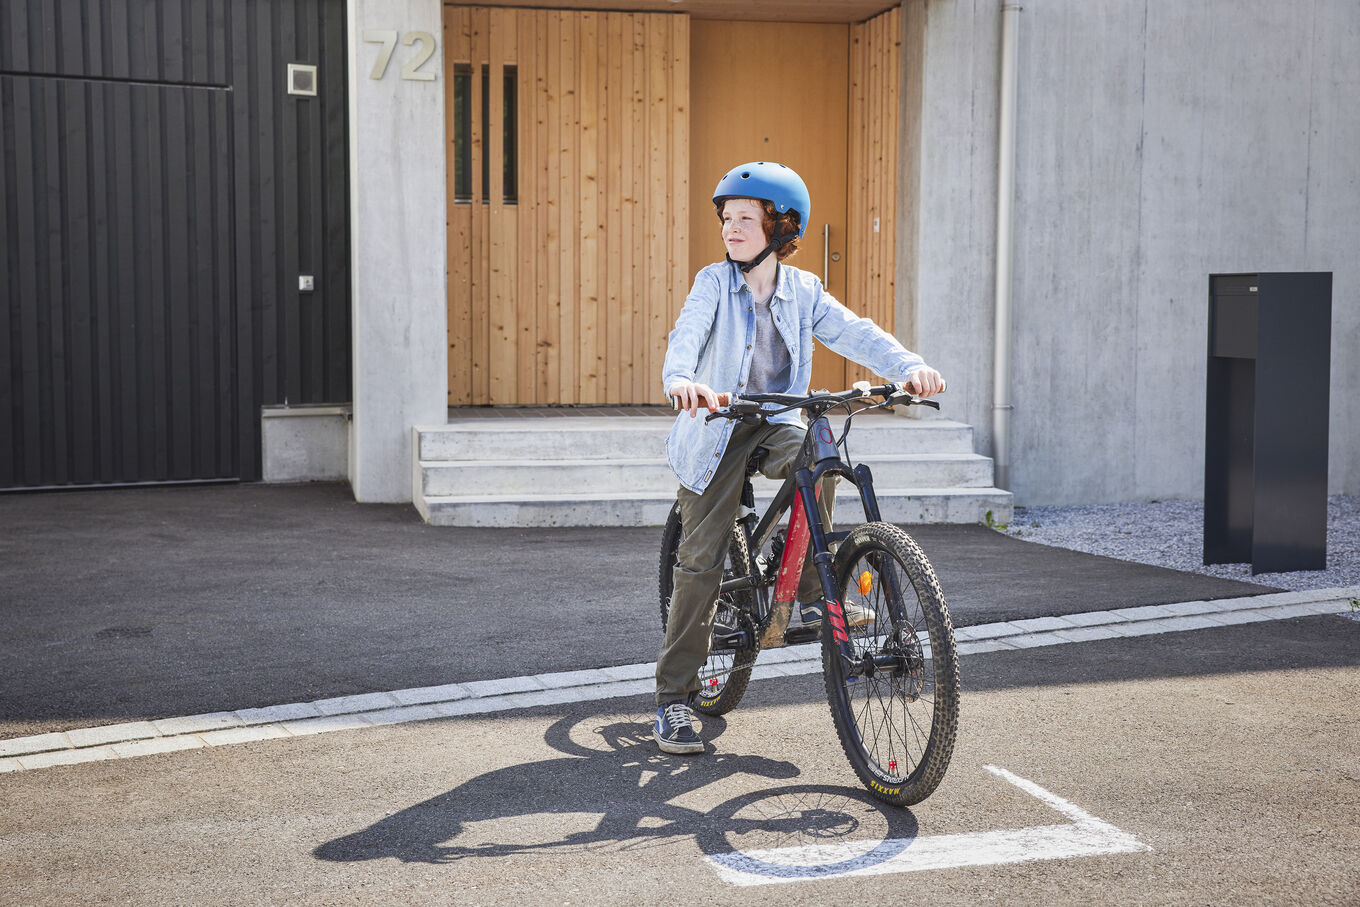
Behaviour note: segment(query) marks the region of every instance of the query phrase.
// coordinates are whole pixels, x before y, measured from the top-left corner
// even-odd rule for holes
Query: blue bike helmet
[[[770,201],[779,213],[783,213],[791,209],[799,215],[799,232],[796,238],[802,237],[810,220],[810,194],[804,182],[794,170],[782,164],[770,162],[751,162],[734,168],[721,178],[713,194],[713,200],[716,206],[729,197],[748,198]]]
[[[798,215],[798,233],[773,237],[763,251],[749,262],[734,262],[744,274],[758,265],[770,254],[804,235],[810,218],[810,194],[804,182],[794,170],[782,164],[770,162],[752,162],[735,167],[722,177],[714,191],[713,200],[720,213],[723,202],[730,198],[746,198],[769,201],[780,214],[792,210]]]

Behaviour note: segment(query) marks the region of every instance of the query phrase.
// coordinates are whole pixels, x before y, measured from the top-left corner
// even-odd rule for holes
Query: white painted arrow
[[[1066,824],[895,840],[846,842],[712,855],[706,857],[725,882],[743,886],[837,877],[853,877],[972,866],[1004,864],[1152,850],[1134,837],[1034,783],[1001,768],[987,764],[986,769],[1048,805],[1072,821]]]

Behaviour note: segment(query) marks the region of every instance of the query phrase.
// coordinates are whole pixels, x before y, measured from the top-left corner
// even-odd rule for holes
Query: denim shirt
[[[683,379],[708,385],[716,392],[742,393],[750,372],[755,325],[754,299],[744,276],[736,266],[725,261],[701,269],[670,334],[662,374],[664,389]],[[814,337],[839,354],[862,365],[890,381],[904,381],[925,364],[921,357],[905,349],[897,340],[868,319],[858,317],[825,291],[817,275],[780,263],[771,308],[778,333],[789,350],[791,362],[789,387],[768,389],[770,393],[807,394],[811,378]],[[725,419],[706,422],[702,414],[692,419],[687,411],[678,414],[666,441],[669,464],[683,486],[700,495],[708,485],[726,449],[734,423]],[[802,424],[800,412],[794,411],[770,417],[773,423]]]

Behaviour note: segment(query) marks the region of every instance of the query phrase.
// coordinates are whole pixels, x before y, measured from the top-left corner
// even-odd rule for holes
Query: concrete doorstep
[[[415,505],[423,518],[432,525],[504,527],[658,526],[664,523],[678,486],[663,454],[671,417],[620,417],[527,418],[459,419],[445,425],[414,428]],[[872,413],[857,420],[849,447],[855,461],[868,463],[874,471],[875,490],[886,519],[900,523],[977,523],[990,512],[997,523],[1010,520],[1013,496],[994,486],[993,461],[973,452],[973,429],[966,424],[940,419],[917,420]],[[755,482],[758,504],[765,506],[777,491],[778,483],[758,477]]]

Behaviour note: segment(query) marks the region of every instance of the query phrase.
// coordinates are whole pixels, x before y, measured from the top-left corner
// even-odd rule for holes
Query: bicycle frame
[[[949,762],[958,722],[958,664],[952,629],[942,590],[924,553],[904,529],[883,522],[869,467],[851,461],[844,433],[837,439],[829,417],[843,407],[846,433],[859,413],[901,403],[939,407],[896,383],[875,387],[859,381],[852,390],[797,396],[778,394],[730,395],[707,420],[726,418],[752,425],[798,409],[809,421],[795,460],[764,514],[757,514],[752,478],[760,468],[758,449],[748,461],[733,535],[728,540],[723,579],[707,661],[698,676],[711,687],[694,704],[704,714],[721,715],[736,707],[746,690],[759,649],[819,640],[828,700],[839,741],[856,774],[875,797],[898,806],[920,802],[938,787]],[[856,486],[866,521],[840,533],[824,522],[818,499],[821,480],[843,478]],[[663,625],[667,617],[674,570],[684,530],[678,503],[668,518],[663,539],[660,588]],[[805,568],[816,574],[821,593],[821,619],[788,627]],[[787,511],[787,536],[775,534]]]
[[[848,663],[854,661],[841,603],[838,599],[830,545],[845,538],[848,533],[829,532],[823,524],[817,503],[820,496],[819,481],[828,476],[841,476],[856,486],[868,521],[880,520],[880,513],[873,487],[871,470],[864,464],[853,466],[841,459],[829,421],[824,415],[815,418],[809,426],[802,453],[761,520],[749,536],[751,551],[760,551],[769,540],[786,510],[791,510],[787,534],[775,583],[773,602],[760,620],[766,626],[759,639],[762,649],[787,645],[786,635],[810,543],[813,560],[822,586],[824,618]],[[754,585],[751,578],[739,578],[723,584],[724,592]]]

